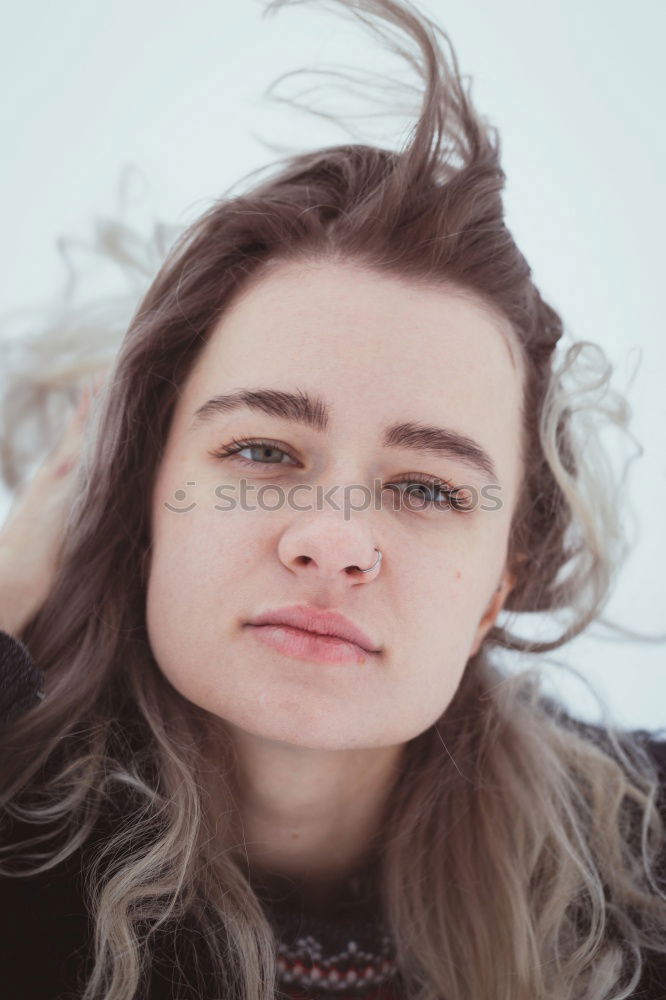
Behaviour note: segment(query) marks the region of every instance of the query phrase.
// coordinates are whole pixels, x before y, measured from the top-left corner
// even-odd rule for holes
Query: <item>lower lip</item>
[[[252,626],[251,629],[263,643],[291,657],[303,660],[328,664],[350,662],[365,663],[368,657],[376,655],[351,642],[336,637],[319,635],[289,626],[275,625]]]

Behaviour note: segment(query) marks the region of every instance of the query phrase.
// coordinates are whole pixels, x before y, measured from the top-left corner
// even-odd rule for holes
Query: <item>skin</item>
[[[506,325],[471,298],[440,288],[427,288],[345,263],[284,263],[243,291],[220,319],[179,396],[152,495],[152,548],[147,593],[147,631],[160,670],[183,696],[224,722],[237,751],[241,811],[249,863],[258,869],[290,876],[317,895],[360,863],[376,829],[406,743],[431,726],[448,707],[469,660],[496,619],[515,580],[505,571],[510,521],[522,474],[519,445],[522,374],[519,352]],[[326,505],[302,512],[285,503],[278,509],[215,510],[214,487],[224,484],[324,485],[391,483],[417,473],[479,488],[493,481],[461,460],[380,447],[384,426],[401,419],[453,428],[480,443],[496,464],[501,508],[463,513],[387,504],[345,514]],[[362,628],[382,650],[362,663],[327,665],[298,660],[263,645],[244,623],[265,610],[298,603],[339,611]],[[192,429],[193,414],[210,396],[248,386],[304,391],[323,398],[331,408],[331,426],[324,432],[244,408]],[[257,466],[209,454],[235,437],[271,438],[288,449],[280,464],[266,462],[261,447],[240,452]],[[384,554],[380,569],[364,575],[349,567],[370,567],[376,560],[375,545]],[[268,493],[266,507],[275,505],[275,494]]]

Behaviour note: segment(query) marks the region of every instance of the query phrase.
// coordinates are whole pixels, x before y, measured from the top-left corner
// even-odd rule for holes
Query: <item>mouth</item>
[[[331,610],[325,611],[312,605],[301,604],[273,609],[262,613],[247,623],[253,626],[278,626],[302,631],[319,638],[334,638],[355,645],[367,654],[380,653],[380,647],[356,624],[337,611]]]
[[[291,658],[324,664],[335,664],[350,663],[362,665],[370,658],[377,658],[378,652],[370,651],[351,641],[337,636],[320,634],[300,628],[283,624],[275,624],[257,625],[249,622],[247,626],[258,640],[267,646]]]

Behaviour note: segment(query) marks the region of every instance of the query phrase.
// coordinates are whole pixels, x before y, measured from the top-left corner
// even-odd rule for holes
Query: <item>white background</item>
[[[280,73],[323,64],[393,73],[417,82],[360,24],[318,4],[297,4],[264,19],[258,1],[152,0],[3,2],[0,42],[0,206],[4,232],[0,244],[0,312],[48,301],[64,284],[64,267],[55,245],[60,236],[88,239],[95,217],[115,214],[120,169],[132,163],[144,179],[151,215],[170,224],[185,225],[249,171],[277,157],[257,137],[293,153],[350,139],[341,127],[261,97]],[[463,74],[473,76],[472,95],[480,111],[499,127],[507,176],[507,222],[532,267],[542,293],[560,312],[574,337],[600,342],[616,366],[616,386],[628,391],[634,412],[633,430],[644,446],[644,456],[634,464],[630,497],[641,530],[607,613],[616,621],[634,629],[656,632],[665,630],[666,498],[666,331],[663,316],[666,147],[664,136],[666,6],[659,0],[557,0],[468,0],[416,2],[451,35]],[[666,645],[612,643],[587,635],[557,654],[592,682],[621,726],[655,728],[666,725]],[[599,709],[582,684],[552,665],[553,683],[578,715],[596,719]],[[403,136],[407,119],[354,122],[358,138],[394,146]],[[316,80],[305,76],[281,84],[277,92],[294,96]],[[319,104],[336,111],[348,107],[333,93]]]

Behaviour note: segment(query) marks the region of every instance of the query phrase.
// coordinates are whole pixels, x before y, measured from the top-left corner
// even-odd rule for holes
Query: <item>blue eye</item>
[[[399,490],[398,492],[415,500],[420,508],[424,505],[436,509],[450,509],[460,513],[467,513],[471,510],[469,493],[463,488],[459,488],[448,482],[416,473],[390,484],[391,488],[405,484],[412,487],[416,485],[419,489]],[[233,439],[230,443],[209,454],[216,458],[223,458],[238,455],[238,461],[252,467],[259,465],[278,465],[285,464],[282,460],[285,455],[295,461],[292,455],[276,442],[264,439]],[[245,449],[263,453],[263,458],[255,459],[244,458],[239,453]],[[433,499],[433,494],[439,494],[439,499]],[[430,496],[426,495],[428,491],[432,491]]]
[[[455,495],[455,488],[438,480],[427,477],[422,477],[415,475],[396,482],[390,486],[400,486],[405,485],[412,488],[400,492],[415,500],[419,506],[426,503],[436,506],[445,506],[451,504],[454,508],[458,502]],[[440,498],[434,499],[433,496],[438,494]]]

